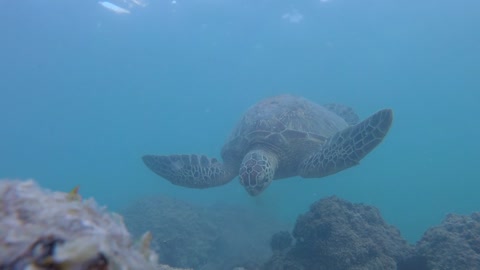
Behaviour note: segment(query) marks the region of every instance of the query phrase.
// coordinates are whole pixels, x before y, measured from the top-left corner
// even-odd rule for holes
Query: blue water
[[[476,0],[445,1],[439,0],[411,1],[387,0],[277,1],[179,0],[175,5],[165,0],[151,0],[147,7],[133,7],[130,14],[120,15],[109,11],[94,1],[0,0],[0,178],[21,179],[33,178],[47,188],[68,191],[78,184],[83,197],[93,196],[114,211],[121,209],[137,198],[160,193],[200,203],[222,202],[237,203],[273,213],[289,225],[315,201],[325,196],[336,195],[354,202],[362,202],[378,207],[388,222],[398,227],[410,242],[418,240],[425,229],[439,223],[448,212],[467,213],[480,210],[480,179],[479,175],[480,131],[480,2]],[[251,198],[236,180],[225,186],[204,190],[195,190],[175,186],[153,174],[140,160],[143,154],[201,153],[217,158],[223,142],[243,112],[256,101],[282,92],[301,95],[319,103],[337,102],[353,106],[363,119],[381,108],[390,107],[395,111],[394,125],[385,141],[356,167],[326,178],[316,180],[295,178],[274,182],[260,197]],[[286,14],[301,15],[298,23],[282,17]]]

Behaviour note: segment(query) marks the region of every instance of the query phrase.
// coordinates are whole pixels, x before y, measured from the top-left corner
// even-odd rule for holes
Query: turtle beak
[[[240,175],[240,182],[244,187],[247,192],[252,196],[257,196],[261,193],[268,187],[271,182],[266,179],[265,180],[261,177],[255,181],[248,181],[248,178],[242,177],[242,175]]]
[[[257,186],[255,187],[245,187],[245,188],[249,195],[254,196],[252,197],[259,195],[262,191],[263,193],[264,188],[260,188]]]

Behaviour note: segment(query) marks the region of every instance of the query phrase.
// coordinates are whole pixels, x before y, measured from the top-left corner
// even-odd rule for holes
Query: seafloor
[[[378,209],[372,206],[352,203],[334,196],[322,199],[312,204],[309,211],[299,216],[294,228],[285,228],[270,217],[235,206],[198,206],[164,196],[144,198],[132,204],[120,215],[112,213],[101,207],[92,199],[84,199],[74,190],[68,193],[45,190],[32,181],[16,181],[2,180],[0,184],[0,270],[34,269],[53,270],[161,269],[236,270],[389,270],[427,270],[480,269],[480,212],[467,215],[449,214],[442,223],[429,229],[415,245],[409,244],[402,236],[398,229],[384,221]]]

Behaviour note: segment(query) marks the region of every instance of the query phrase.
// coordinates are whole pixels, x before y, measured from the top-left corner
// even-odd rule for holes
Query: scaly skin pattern
[[[193,188],[205,188],[222,185],[229,182],[235,177],[237,173],[225,166],[214,158],[209,158],[203,155],[170,155],[166,156],[146,155],[143,158],[144,163],[154,172],[164,178],[170,181],[174,181],[175,184]]]
[[[327,104],[323,106],[312,102],[304,98],[290,95],[279,95],[262,100],[247,110],[235,127],[222,148],[221,155],[223,161],[197,154],[179,155],[145,155],[142,160],[152,171],[176,185],[192,188],[208,188],[226,184],[238,175],[241,183],[251,196],[259,195],[273,180],[299,176],[306,178],[318,178],[335,173],[356,165],[384,139],[392,123],[393,112],[388,109],[379,111],[362,122],[352,108],[339,104]]]
[[[311,155],[300,164],[299,172],[300,176],[307,178],[316,178],[326,176],[359,164],[359,161],[375,148],[381,142],[388,132],[392,124],[393,114],[391,110],[385,109],[376,113],[360,123],[354,126],[349,127],[339,132],[330,138],[321,150]]]
[[[264,150],[253,150],[247,153],[244,158],[240,167],[239,174],[240,178],[240,182],[245,188],[250,195],[255,196],[262,192],[273,180],[278,164],[278,160],[276,156],[272,153]]]

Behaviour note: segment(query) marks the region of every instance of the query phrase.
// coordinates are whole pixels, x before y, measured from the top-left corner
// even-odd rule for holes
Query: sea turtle
[[[180,155],[145,155],[142,160],[152,171],[176,185],[193,188],[207,188],[226,184],[238,175],[241,183],[250,195],[255,196],[263,192],[273,180],[297,176],[305,178],[320,178],[354,166],[383,140],[391,126],[393,114],[391,109],[382,109],[361,122],[353,110],[347,106],[336,104],[319,105],[301,97],[289,95],[279,95],[262,100],[247,111],[234,129],[221,150],[222,163],[213,158],[198,154]]]

